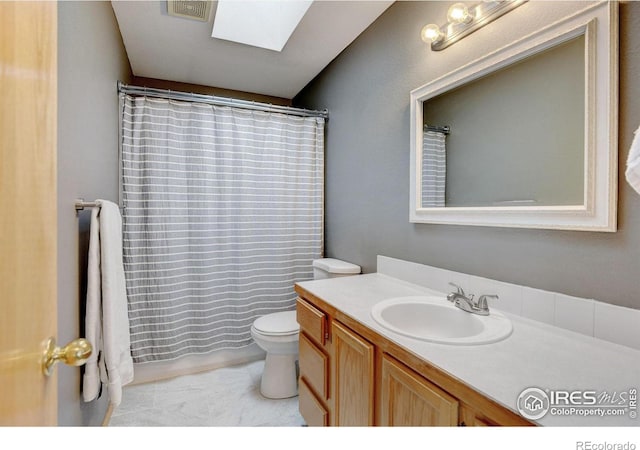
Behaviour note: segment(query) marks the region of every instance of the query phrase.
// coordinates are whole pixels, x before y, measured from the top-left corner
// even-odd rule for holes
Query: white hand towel
[[[87,291],[85,321],[85,338],[93,345],[93,351],[85,365],[83,381],[83,398],[85,402],[93,401],[99,395],[101,386],[100,371],[98,366],[102,347],[102,319],[100,261],[99,223],[98,216],[99,208],[93,208],[91,212],[90,234],[88,258]]]
[[[630,149],[627,161],[627,166],[625,174],[629,184],[640,194],[640,127],[635,131],[635,135]]]
[[[118,206],[112,202],[104,200],[96,200],[99,208],[93,208],[89,254],[87,306],[87,317],[85,321],[88,334],[90,326],[99,351],[97,368],[94,360],[85,370],[85,384],[83,396],[86,402],[95,399],[99,385],[98,378],[107,383],[110,403],[115,406],[121,403],[123,386],[133,381],[133,361],[131,356],[128,311],[122,251],[122,220]]]

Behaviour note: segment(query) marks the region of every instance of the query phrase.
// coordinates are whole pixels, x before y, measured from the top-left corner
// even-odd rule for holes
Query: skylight
[[[212,33],[212,37],[276,51],[281,51],[311,5],[313,0],[272,0],[254,1],[218,0]]]

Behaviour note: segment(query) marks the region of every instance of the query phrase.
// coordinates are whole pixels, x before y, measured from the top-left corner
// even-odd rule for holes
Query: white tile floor
[[[112,414],[109,426],[116,427],[131,426],[135,427],[190,426],[238,426],[297,427],[305,424],[298,410],[298,397],[278,400],[268,399],[260,395],[259,386],[264,360],[249,363],[147,384],[128,386],[124,388],[122,401]]]

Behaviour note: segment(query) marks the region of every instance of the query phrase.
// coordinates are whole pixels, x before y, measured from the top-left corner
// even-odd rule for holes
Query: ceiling
[[[168,15],[166,1],[111,1],[113,6],[134,76],[162,79],[255,93],[291,99],[391,5],[392,1],[346,1],[314,1],[281,52],[254,47],[211,37],[217,2],[213,2],[211,15],[207,23]]]

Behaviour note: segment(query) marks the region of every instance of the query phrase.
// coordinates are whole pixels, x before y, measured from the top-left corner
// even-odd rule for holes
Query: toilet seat
[[[300,327],[296,320],[296,311],[284,311],[286,312],[273,313],[263,316],[255,320],[252,327],[254,331],[263,336],[291,336],[299,334]]]

